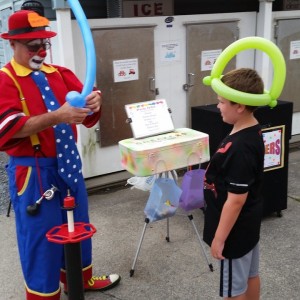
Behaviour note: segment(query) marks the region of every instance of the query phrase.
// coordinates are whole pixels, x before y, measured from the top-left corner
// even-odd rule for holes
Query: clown
[[[81,108],[72,107],[65,99],[68,92],[73,91],[81,92],[83,85],[69,69],[55,65],[46,64],[45,59],[51,46],[50,40],[57,33],[45,29],[49,26],[49,20],[32,11],[22,10],[10,15],[8,22],[8,32],[1,34],[1,38],[8,40],[13,51],[13,57],[0,73],[1,104],[0,111],[0,150],[6,152],[10,158],[7,168],[10,194],[16,217],[16,228],[19,252],[25,284],[27,300],[59,300],[61,292],[60,281],[62,282],[64,293],[68,291],[64,261],[63,246],[48,242],[45,235],[52,228],[67,222],[66,212],[61,209],[64,197],[70,192],[77,202],[77,207],[74,213],[75,221],[89,223],[87,194],[83,177],[81,171],[80,156],[76,155],[79,165],[73,165],[74,172],[63,176],[64,167],[59,167],[59,158],[62,154],[58,152],[57,143],[64,143],[66,148],[70,145],[76,148],[76,124],[81,124],[89,128],[96,124],[100,117],[102,99],[100,91],[95,90],[85,97],[85,107]],[[102,291],[113,287],[118,284],[121,278],[116,274],[100,276],[92,276],[91,239],[82,242],[82,257],[84,289],[88,291]],[[53,198],[49,201],[43,201],[36,215],[28,214],[27,208],[32,206],[51,186],[55,186]],[[38,74],[44,78],[45,90],[43,90],[34,77]],[[57,139],[56,130],[62,126],[61,137]],[[77,177],[72,182],[68,181],[72,176]],[[64,164],[68,164],[71,160],[67,158]]]

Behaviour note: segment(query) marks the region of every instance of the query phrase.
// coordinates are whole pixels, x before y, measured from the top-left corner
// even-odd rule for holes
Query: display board
[[[285,143],[284,139],[285,135],[285,125],[279,125],[281,126],[276,126],[268,128],[263,128],[262,133],[265,147],[264,166],[264,171],[268,171],[284,167],[284,161]]]
[[[157,99],[143,102],[133,103],[125,105],[126,113],[128,117],[128,122],[130,123],[134,139],[138,139],[161,134],[170,132],[174,131],[174,127],[170,112],[165,99]]]

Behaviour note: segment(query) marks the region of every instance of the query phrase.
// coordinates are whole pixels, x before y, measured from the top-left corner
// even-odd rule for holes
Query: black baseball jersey
[[[260,125],[249,127],[227,136],[221,143],[216,152],[212,157],[210,163],[207,168],[205,179],[207,186],[214,187],[211,189],[205,189],[204,193],[207,206],[205,210],[204,241],[210,246],[213,239],[219,222],[221,213],[223,206],[227,199],[227,192],[242,194],[248,192],[248,196],[239,216],[226,241],[223,252],[223,256],[227,258],[237,258],[241,257],[250,251],[259,241],[260,227],[261,222],[263,205],[260,193],[262,182],[264,159],[264,145]]]

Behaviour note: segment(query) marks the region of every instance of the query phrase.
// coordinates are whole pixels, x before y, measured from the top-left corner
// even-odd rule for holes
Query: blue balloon
[[[71,105],[75,107],[85,107],[85,100],[86,96],[90,94],[93,89],[96,76],[96,56],[94,44],[91,31],[85,15],[79,1],[75,0],[68,0],[68,3],[74,14],[78,23],[79,23],[80,28],[84,43],[86,56],[86,73],[84,85],[81,93],[74,91],[69,92],[66,97],[66,101]]]
[[[76,91],[70,91],[66,96],[66,100],[71,106],[79,108],[83,108],[84,107],[86,103],[85,99],[81,94]]]

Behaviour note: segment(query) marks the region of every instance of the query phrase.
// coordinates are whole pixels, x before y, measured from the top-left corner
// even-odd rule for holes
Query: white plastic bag
[[[156,177],[154,175],[146,177],[135,177],[129,178],[126,183],[132,185],[131,189],[135,188],[138,189],[145,191],[150,191],[154,183]]]
[[[139,177],[137,176],[129,178],[126,185],[128,184],[132,185],[131,189],[135,189],[133,188],[139,189],[145,191],[150,191],[152,188],[156,178],[159,176],[155,175],[150,175],[152,176]],[[173,179],[177,180],[178,178],[176,171],[172,171],[173,173],[173,175],[169,172],[167,173],[169,178],[173,178],[173,176],[174,174],[175,176],[175,178]],[[166,172],[162,173],[162,177],[166,177]]]

